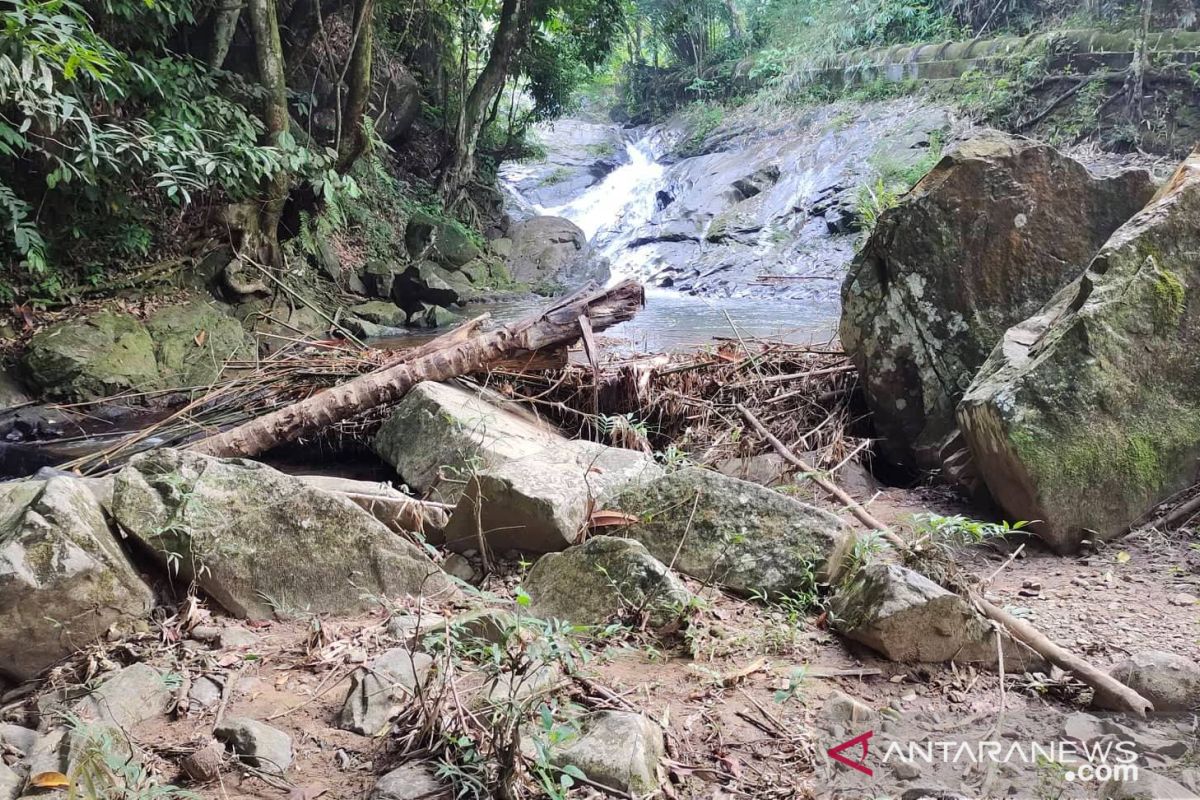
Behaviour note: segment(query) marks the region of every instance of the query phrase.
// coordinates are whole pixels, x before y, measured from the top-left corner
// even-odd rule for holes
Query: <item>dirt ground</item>
[[[764,605],[688,583],[707,600],[685,628],[664,633],[615,627],[583,637],[588,657],[578,671],[582,679],[565,678],[544,702],[552,707],[635,708],[661,723],[667,733],[668,798],[899,797],[918,788],[997,792],[964,796],[1067,797],[1035,789],[1032,776],[957,775],[931,769],[903,777],[880,770],[873,784],[844,788],[845,770],[829,761],[827,749],[867,728],[897,735],[909,724],[926,736],[939,727],[994,729],[999,708],[1016,734],[1053,738],[1068,715],[1083,708],[1089,696],[1082,685],[1059,674],[1006,674],[1003,686],[997,673],[948,665],[893,664],[827,630],[821,608],[802,609],[786,603]],[[398,641],[388,634],[386,610],[351,618],[247,622],[219,618],[202,609],[163,622],[136,640],[100,646],[55,671],[41,695],[54,685],[77,684],[123,664],[143,660],[181,679],[180,697],[205,676],[217,679],[221,696],[206,706],[194,701],[129,732],[160,781],[181,784],[201,798],[365,798],[379,776],[404,761],[395,730],[371,738],[339,730],[335,724],[353,670]],[[1079,557],[1056,557],[1024,534],[957,553],[957,564],[982,580],[994,576],[988,591],[993,601],[1026,618],[1062,645],[1104,669],[1134,652],[1156,649],[1200,660],[1196,600],[1200,554],[1186,530],[1167,534],[1140,532]],[[272,778],[227,760],[218,780],[195,786],[180,774],[179,760],[208,741],[217,720],[244,716],[276,726],[292,737],[296,758],[285,778]],[[913,513],[967,511],[944,491],[884,489],[868,505],[890,525],[904,525]],[[250,630],[252,644],[223,649],[188,638],[189,627],[212,624]],[[7,722],[35,725],[38,694],[8,695],[0,715]],[[862,721],[831,716],[829,703],[841,691],[874,710]],[[503,601],[521,580],[513,573],[487,579],[486,594]],[[572,796],[599,796],[587,788]]]

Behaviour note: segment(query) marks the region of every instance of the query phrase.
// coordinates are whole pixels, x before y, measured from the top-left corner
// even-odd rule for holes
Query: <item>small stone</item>
[[[550,746],[550,761],[558,767],[573,766],[581,770],[589,780],[619,791],[639,796],[651,793],[659,788],[659,763],[664,753],[664,738],[661,728],[649,718],[641,714],[619,711],[600,711],[587,715],[578,722],[579,733],[562,744]]]
[[[207,708],[215,705],[221,698],[223,691],[223,683],[216,678],[206,675],[200,677],[193,682],[188,695],[190,701],[202,708]]]
[[[1043,588],[1041,583],[1037,581],[1031,580],[1025,580],[1023,583],[1022,588],[1034,591],[1040,592]]]
[[[1148,651],[1137,654],[1113,667],[1109,672],[1112,676],[1146,698],[1157,712],[1178,711],[1188,711],[1200,705],[1200,666],[1186,657],[1159,651]],[[1101,707],[1108,707],[1113,703],[1098,691],[1094,702]]]
[[[377,658],[370,668],[357,670],[351,679],[351,686],[338,720],[339,727],[359,734],[372,736],[383,730],[398,709],[399,702],[413,694],[424,681],[434,663],[432,657],[423,652],[411,652],[405,648],[393,648]]]
[[[237,756],[251,766],[273,774],[284,774],[293,761],[292,740],[285,732],[264,723],[247,718],[233,717],[225,720],[214,731],[215,737]]]
[[[214,739],[210,739],[207,744],[183,758],[181,762],[181,767],[190,780],[199,783],[205,783],[218,778],[225,756],[225,751],[221,744]]]
[[[39,735],[37,731],[13,724],[0,723],[0,743],[19,751],[23,755],[28,756],[32,751],[37,741]]]
[[[453,795],[451,788],[437,780],[431,768],[420,764],[408,764],[391,771],[380,778],[369,796],[368,800],[450,800]]]
[[[858,723],[875,719],[877,715],[873,708],[858,699],[839,691],[835,691],[826,701],[822,708],[822,715],[827,721],[837,723]]]
[[[427,612],[419,615],[415,614],[401,614],[391,616],[387,623],[387,633],[393,638],[410,644],[427,634],[444,626],[446,621],[441,615]]]
[[[1198,601],[1194,595],[1182,592],[1169,596],[1169,602],[1173,605],[1183,607],[1188,607],[1196,605]]]
[[[1040,596],[1040,590],[1028,589],[1029,588],[1024,588],[1018,591],[1018,595],[1022,597],[1029,598],[1036,598]]]
[[[922,773],[920,766],[912,761],[905,759],[899,759],[892,764],[893,773],[898,780],[914,780],[920,777]]]
[[[1092,715],[1084,713],[1075,713],[1070,715],[1064,720],[1063,727],[1064,736],[1068,739],[1086,744],[1105,734],[1101,721]]]
[[[469,560],[463,555],[456,553],[451,553],[445,559],[442,564],[442,569],[448,574],[464,582],[471,583],[474,577],[475,571]]]
[[[2,761],[0,761],[0,800],[14,800],[20,796],[21,790],[24,783],[24,779]]]
[[[233,625],[221,630],[218,640],[219,646],[223,649],[241,649],[255,647],[260,643],[259,636],[239,626]]]
[[[107,677],[94,689],[75,704],[74,711],[82,720],[102,723],[124,730],[128,730],[145,721],[164,714],[173,692],[168,688],[165,676],[146,664],[135,663],[118,671]]]

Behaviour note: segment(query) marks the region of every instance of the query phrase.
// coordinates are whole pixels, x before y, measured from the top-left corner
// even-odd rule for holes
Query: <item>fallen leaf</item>
[[[590,524],[592,528],[606,527],[625,526],[635,524],[639,521],[637,516],[617,511],[607,510],[593,511],[590,517]]]
[[[207,334],[206,330],[201,330],[194,338],[195,345],[202,348],[207,338]]]
[[[38,788],[64,788],[70,785],[69,779],[63,773],[54,771],[37,773],[30,781],[31,786]]]
[[[751,675],[762,670],[766,667],[766,660],[760,657],[747,666],[726,674],[721,678],[721,685],[724,687],[730,687],[738,684],[742,682]]]
[[[1131,560],[1130,554],[1126,551],[1121,551],[1116,554],[1115,559],[1117,563],[1121,564],[1125,564]]]

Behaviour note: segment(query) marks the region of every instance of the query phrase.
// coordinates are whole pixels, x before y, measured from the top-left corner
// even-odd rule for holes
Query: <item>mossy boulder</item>
[[[33,336],[22,360],[23,371],[29,382],[48,398],[71,401],[87,401],[134,390],[156,388],[161,384],[153,340],[145,325],[134,316],[126,313],[104,310],[84,318],[73,319],[47,327]]]
[[[446,268],[453,270],[461,267],[480,256],[481,250],[468,229],[457,221],[440,217],[418,210],[410,219],[405,230],[405,242],[409,253],[414,259],[428,256]]]
[[[131,628],[149,613],[153,599],[151,591],[140,579],[109,530],[99,502],[83,480],[57,476],[47,481],[26,481],[0,484],[0,674],[18,680],[28,680],[60,659],[104,636],[112,626]]]
[[[584,543],[559,553],[549,553],[538,559],[522,584],[532,599],[529,610],[534,616],[545,619],[561,619],[581,625],[600,625],[624,612],[645,612],[651,624],[660,625],[669,621],[693,597],[681,581],[660,561],[652,556],[640,542],[608,536],[596,536]]]
[[[116,477],[112,512],[119,525],[159,559],[170,574],[194,583],[234,616],[260,618],[288,612],[349,613],[376,605],[377,598],[438,593],[449,588],[445,576],[421,551],[346,498],[329,494],[262,464],[239,459],[218,459],[182,450],[162,449],[135,457]]]
[[[1200,452],[1200,264],[1200,157],[1194,156],[1163,193],[1111,237],[1084,274],[1062,290],[1037,313],[1008,330],[967,391],[957,413],[979,473],[1010,519],[1032,521],[1031,529],[1061,553],[1075,550],[1083,540],[1109,539],[1120,534],[1158,502],[1195,483]]]
[[[1145,205],[1155,191],[1149,175],[1141,171],[1124,172],[1114,177],[1095,177],[1081,164],[1045,145],[991,131],[954,148],[892,210],[886,211],[852,265],[842,289],[841,340],[860,373],[885,456],[906,467],[941,468],[941,446],[955,430],[955,406],[996,343],[1010,326],[1032,315],[1060,288],[1077,277],[1112,233]]]
[[[252,359],[255,353],[253,341],[225,306],[209,301],[197,299],[183,304],[167,306],[151,315],[146,322],[146,328],[153,342],[161,385],[168,388],[183,387],[205,387],[219,377],[227,360]]]
[[[406,311],[392,302],[378,300],[374,300],[348,307],[347,311],[356,317],[376,325],[397,328],[403,327],[406,323],[408,315]]]
[[[683,468],[655,481],[635,485],[613,500],[611,506],[636,517],[639,521],[622,529],[623,535],[643,543],[653,556],[692,577],[722,585],[742,594],[761,591],[774,595],[812,592],[819,582],[837,573],[850,538],[841,520],[829,513],[797,501],[768,488],[700,468]]]

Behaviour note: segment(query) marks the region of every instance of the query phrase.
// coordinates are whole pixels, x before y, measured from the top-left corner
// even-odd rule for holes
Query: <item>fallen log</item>
[[[399,400],[416,382],[439,381],[484,371],[497,362],[530,356],[535,352],[571,342],[581,337],[580,316],[588,317],[593,331],[603,330],[633,317],[644,304],[644,290],[637,281],[627,280],[608,289],[588,287],[537,314],[493,331],[474,336],[331,387],[306,399],[190,445],[190,450],[221,457],[257,455],[281,444],[314,433],[370,409]]]
[[[1029,623],[1017,618],[986,600],[979,591],[970,591],[967,596],[983,614],[1009,633],[1013,639],[1020,642],[1054,665],[1072,673],[1106,699],[1111,706],[1143,716],[1154,710],[1151,703],[1134,690],[1053,642]],[[894,547],[902,553],[914,552],[909,544],[875,517],[837,485],[822,476],[769,431],[757,417],[742,404],[738,404],[737,409],[752,427],[785,459],[805,472],[819,487],[853,514],[865,528],[878,532]]]

